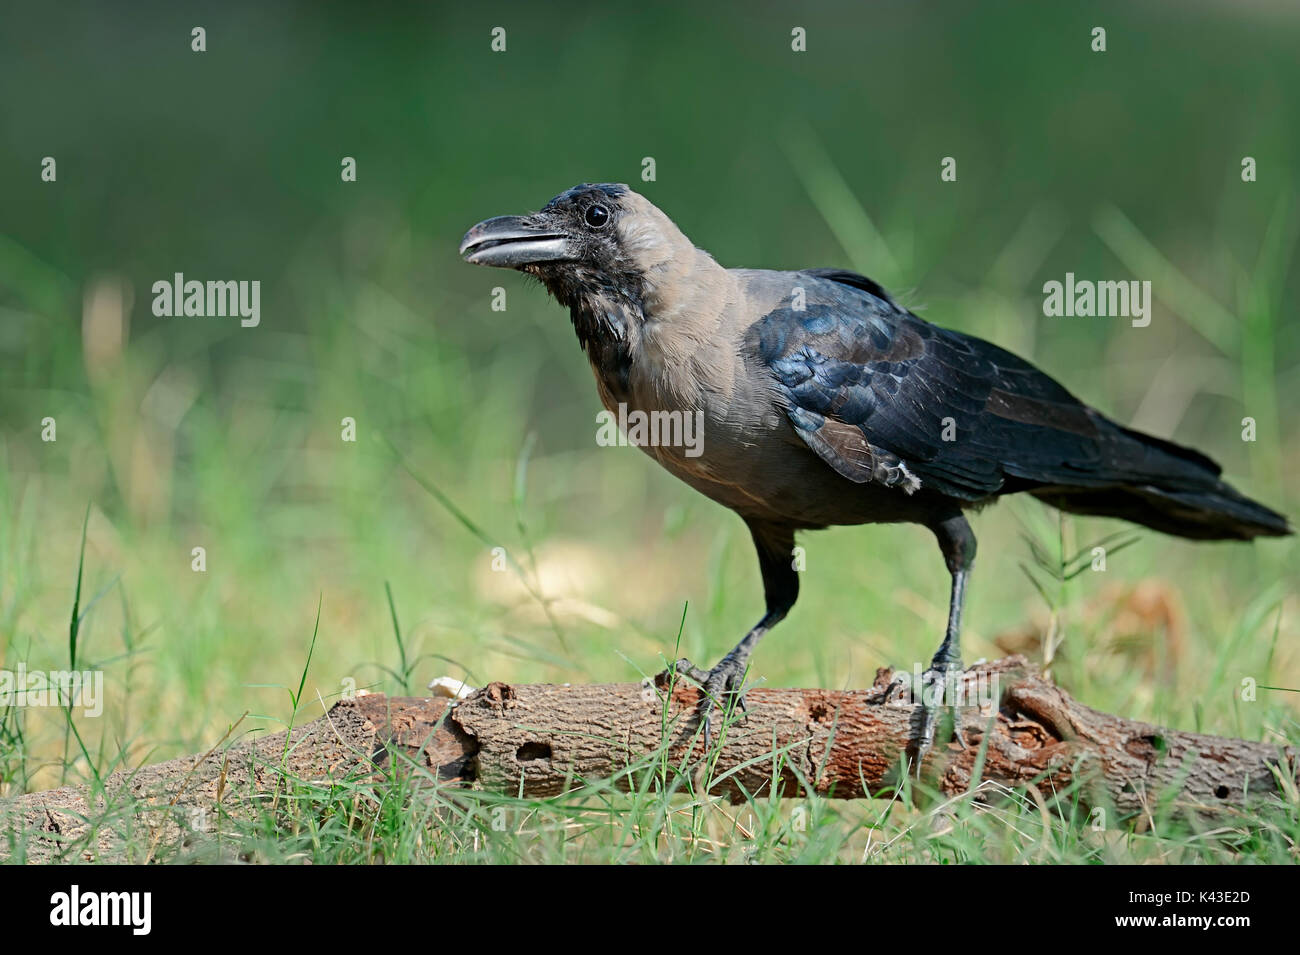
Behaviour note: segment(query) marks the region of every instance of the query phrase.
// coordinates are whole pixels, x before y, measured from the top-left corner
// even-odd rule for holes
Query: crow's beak
[[[500,216],[478,223],[466,233],[459,250],[466,262],[473,264],[514,268],[535,263],[560,261],[570,258],[570,243],[567,235],[540,225],[530,217]]]

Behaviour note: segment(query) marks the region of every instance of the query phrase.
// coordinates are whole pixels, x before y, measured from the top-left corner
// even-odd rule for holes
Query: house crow
[[[1195,450],[1123,427],[1082,402],[1036,367],[989,342],[931,324],[903,308],[869,277],[837,269],[774,271],[724,268],[690,241],[660,209],[622,184],[582,185],[562,193],[533,215],[493,217],[470,228],[459,250],[468,263],[517,269],[535,277],[569,312],[607,410],[702,414],[703,450],[659,444],[644,447],[663,467],[744,519],[756,546],[767,611],[732,651],[708,671],[681,659],[675,669],[702,685],[706,737],[710,706],[739,692],[748,660],[758,640],[792,609],[799,589],[792,553],[795,531],[837,525],[912,522],[933,532],[952,580],[947,627],[925,677],[932,690],[948,687],[962,667],[959,644],[964,595],[977,545],[965,514],[1005,494],[1025,492],[1068,512],[1121,518],[1169,534],[1201,541],[1289,534],[1286,518],[1242,495],[1220,479],[1220,467]],[[923,724],[921,746],[928,749],[935,729],[932,707]]]

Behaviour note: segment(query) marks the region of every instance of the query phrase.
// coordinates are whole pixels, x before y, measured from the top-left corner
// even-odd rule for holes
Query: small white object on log
[[[434,679],[428,684],[428,688],[434,697],[444,697],[454,699],[464,699],[476,692],[476,688],[459,679],[446,676],[442,676]]]

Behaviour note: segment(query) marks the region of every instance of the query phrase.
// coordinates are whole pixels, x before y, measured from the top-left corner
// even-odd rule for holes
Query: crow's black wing
[[[894,304],[871,280],[851,273],[809,270],[803,309],[781,308],[766,315],[749,330],[757,354],[776,379],[790,419],[802,440],[838,473],[856,482],[876,481],[914,491],[920,486],[968,501],[1007,491],[1044,486],[1088,487],[1172,477],[1186,468],[1188,477],[1202,483],[1214,463],[1195,452],[1128,432],[1077,400],[1058,383],[1023,360],[983,340],[933,326]]]

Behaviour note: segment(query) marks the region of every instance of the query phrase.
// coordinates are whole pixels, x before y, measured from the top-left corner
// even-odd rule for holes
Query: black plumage
[[[1068,511],[1121,517],[1164,532],[1197,539],[1244,539],[1288,532],[1285,518],[1239,494],[1220,479],[1220,467],[1197,451],[1120,426],[1078,400],[1056,381],[1018,357],[982,339],[937,327],[900,308],[868,278],[841,271],[807,270],[804,274],[846,285],[846,292],[822,292],[819,303],[799,312],[786,307],[769,313],[752,326],[751,339],[757,353],[782,386],[791,422],[802,439],[830,466],[849,481],[908,486],[908,481],[970,504],[1006,493],[1028,491]]]

